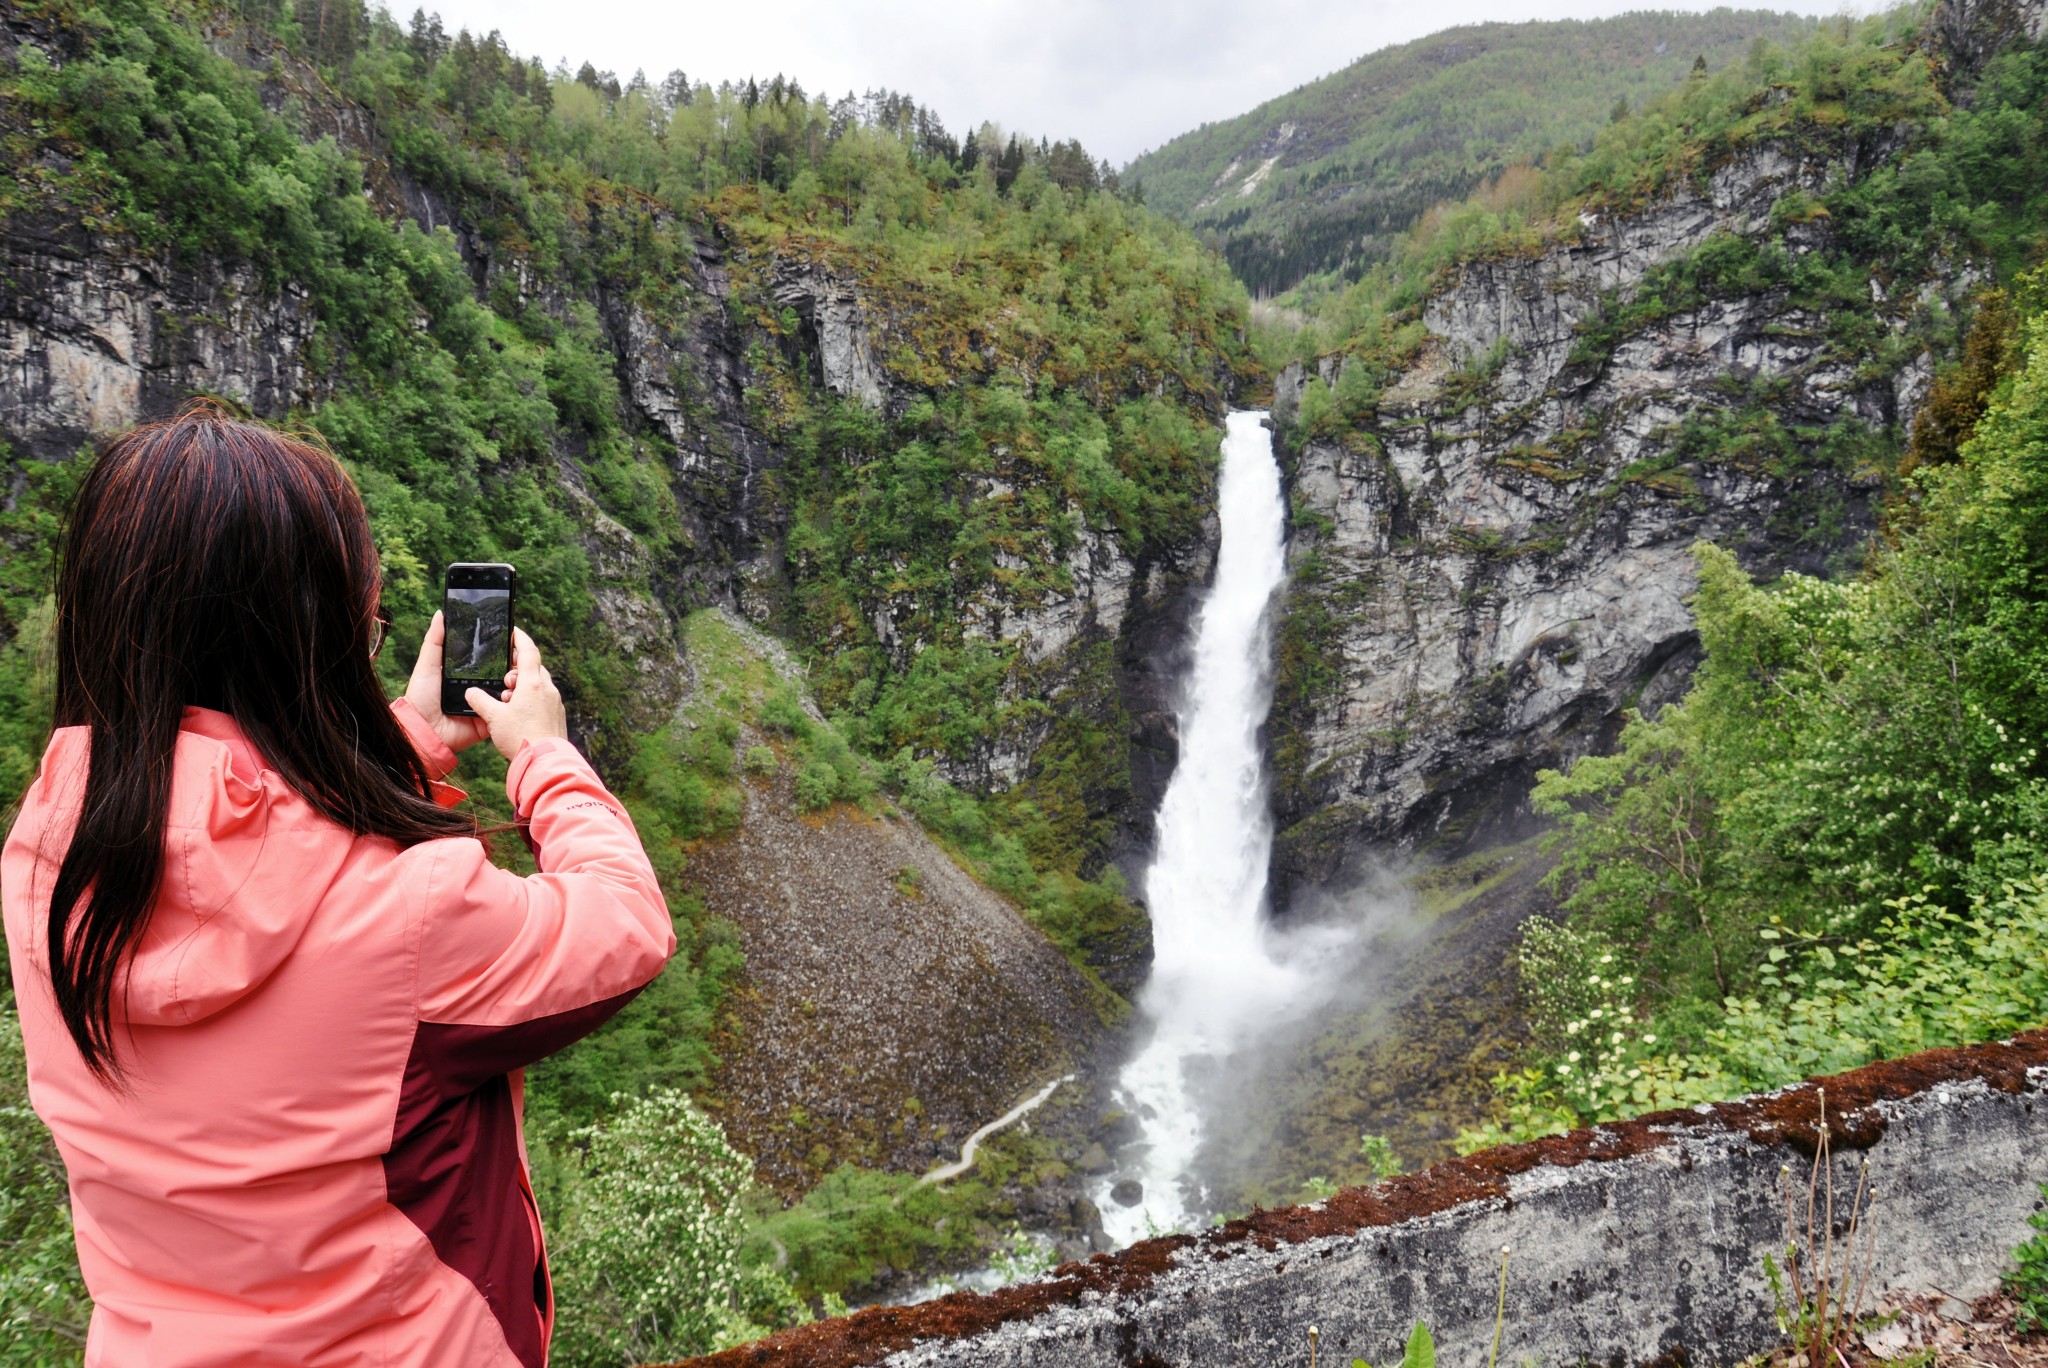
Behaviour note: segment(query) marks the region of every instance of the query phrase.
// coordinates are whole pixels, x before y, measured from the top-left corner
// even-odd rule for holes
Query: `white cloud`
[[[1324,0],[873,0],[786,0],[773,4],[650,5],[613,0],[446,0],[438,6],[449,29],[500,30],[514,51],[547,63],[589,61],[626,79],[638,67],[656,81],[676,67],[709,82],[788,74],[810,89],[837,93],[883,86],[909,92],[959,132],[986,120],[1055,140],[1077,136],[1091,151],[1118,164],[1204,122],[1228,118],[1377,49],[1461,23],[1606,16],[1640,8],[1640,0],[1440,0],[1427,6],[1375,0],[1333,5]],[[1780,0],[1786,8],[1815,15],[1869,9],[1868,0]],[[1680,0],[1675,9],[1710,9],[1712,0]]]

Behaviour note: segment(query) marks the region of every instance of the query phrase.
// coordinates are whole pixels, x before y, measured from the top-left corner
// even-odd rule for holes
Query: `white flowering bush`
[[[1464,1151],[1727,1095],[1732,1082],[1713,1059],[1671,1052],[1640,1008],[1636,976],[1623,970],[1624,954],[1603,935],[1538,918],[1525,925],[1518,963],[1537,1062],[1495,1079],[1501,1115],[1459,1137],[1458,1148]]]
[[[79,1362],[91,1306],[77,1265],[65,1173],[51,1136],[29,1104],[22,1041],[17,1017],[11,1009],[0,1009],[0,1364],[8,1368],[55,1368]]]
[[[607,1368],[688,1357],[751,1339],[764,1332],[745,1312],[762,1301],[794,1303],[794,1295],[768,1270],[744,1266],[740,1251],[747,1230],[742,1205],[751,1185],[751,1167],[715,1123],[679,1091],[663,1089],[638,1098],[616,1097],[613,1117],[570,1137],[585,1155],[581,1176],[565,1184],[565,1212],[551,1241],[558,1310],[553,1362],[568,1368]]]

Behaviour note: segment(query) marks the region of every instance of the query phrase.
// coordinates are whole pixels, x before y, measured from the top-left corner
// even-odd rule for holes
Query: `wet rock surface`
[[[1846,366],[1830,341],[1830,319],[1788,307],[1783,290],[1709,298],[1623,328],[1608,323],[1654,271],[1713,241],[1775,242],[1794,257],[1829,246],[1825,225],[1773,226],[1773,205],[1860,174],[1858,166],[1762,146],[1736,155],[1707,178],[1629,216],[1587,216],[1566,239],[1536,254],[1469,262],[1423,308],[1428,337],[1355,429],[1295,441],[1289,474],[1296,515],[1288,614],[1297,656],[1275,720],[1282,827],[1275,867],[1283,904],[1293,889],[1343,882],[1351,855],[1364,848],[1452,855],[1526,831],[1525,796],[1535,772],[1612,743],[1624,707],[1653,709],[1681,693],[1698,650],[1687,600],[1697,581],[1691,546],[1706,539],[1731,549],[1754,574],[1838,574],[1852,567],[1872,527],[1884,471],[1803,453],[1821,430],[1857,433],[1872,452],[1901,440],[1932,371],[1923,353],[1882,374]],[[1735,412],[1801,437],[1768,459],[1702,458],[1684,443],[1688,427]],[[1876,312],[1882,326],[1903,335],[1929,300],[1897,286]],[[1286,433],[1310,376],[1296,367],[1279,378],[1274,409]],[[1342,358],[1325,358],[1321,380],[1336,384]]]

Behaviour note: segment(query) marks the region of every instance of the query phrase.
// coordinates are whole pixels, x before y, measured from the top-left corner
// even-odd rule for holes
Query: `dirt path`
[[[983,1140],[1017,1122],[1041,1105],[1063,1084],[1074,1081],[1077,1075],[1069,1073],[1048,1083],[1037,1093],[998,1118],[972,1133],[963,1144],[960,1158],[952,1163],[935,1168],[919,1179],[920,1185],[946,1182],[968,1171],[973,1165],[978,1148]]]

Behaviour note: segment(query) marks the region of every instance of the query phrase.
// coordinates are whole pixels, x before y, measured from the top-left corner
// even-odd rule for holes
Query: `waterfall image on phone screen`
[[[509,666],[510,591],[502,587],[450,588],[444,605],[445,641],[444,673],[454,678],[486,678],[503,674]]]
[[[1220,1060],[1288,1005],[1301,985],[1301,972],[1278,956],[1266,923],[1266,883],[1273,836],[1261,732],[1272,701],[1273,609],[1285,576],[1283,495],[1263,412],[1236,412],[1229,415],[1219,485],[1220,544],[1214,581],[1195,624],[1193,663],[1179,707],[1180,755],[1158,815],[1156,852],[1144,884],[1155,938],[1152,976],[1139,998],[1141,1047],[1119,1076],[1120,1102],[1141,1122],[1141,1138],[1127,1148],[1096,1196],[1106,1231],[1120,1246],[1152,1232],[1183,1227],[1200,1212],[1202,1196],[1191,1180],[1204,1129],[1192,1075],[1203,1060]]]

